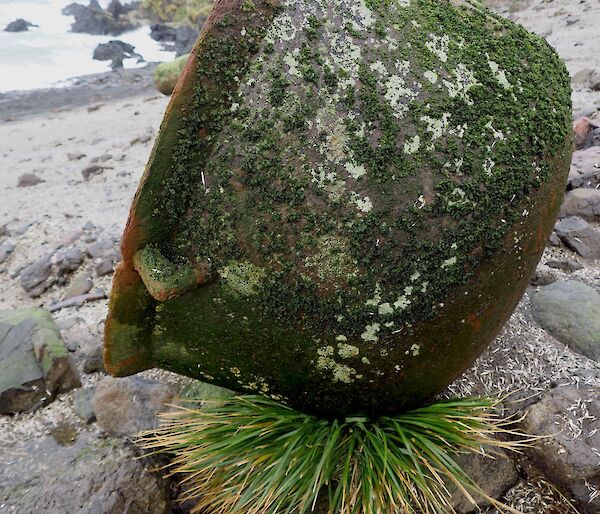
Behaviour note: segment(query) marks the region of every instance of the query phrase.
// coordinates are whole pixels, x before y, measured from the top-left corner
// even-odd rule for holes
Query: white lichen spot
[[[385,83],[386,92],[385,94],[385,98],[394,111],[394,116],[398,118],[402,118],[408,110],[409,103],[418,96],[418,92],[410,89],[406,84],[404,77],[397,75],[392,75]],[[403,71],[407,71],[403,63],[398,63]]]
[[[488,176],[492,174],[492,171],[495,166],[496,162],[491,159],[491,157],[487,157],[483,164],[483,167],[484,171]]]
[[[393,314],[394,310],[392,306],[388,303],[387,302],[382,304],[379,307],[379,314],[382,315],[389,315]]]
[[[408,308],[411,304],[411,300],[408,299],[406,295],[403,295],[398,298],[394,304],[394,307],[398,309],[404,310]]]
[[[355,162],[350,162],[345,165],[345,169],[352,178],[356,180],[362,177],[368,173],[364,165],[358,164],[353,163]]]
[[[499,83],[501,85],[507,90],[511,89],[513,87],[508,80],[506,74],[504,70],[500,69],[499,64],[489,59],[489,55],[486,54],[488,58],[488,64],[495,78]]]
[[[361,198],[356,192],[352,192],[352,201],[361,212],[368,213],[373,209],[373,205],[369,197],[366,196]]]
[[[365,331],[361,334],[361,338],[366,341],[375,342],[379,340],[378,333],[380,331],[381,325],[378,323],[374,323],[365,327]]]
[[[426,123],[427,123],[426,131],[430,133],[433,141],[440,138],[448,131],[449,125],[450,113],[444,113],[441,119],[432,118],[429,116],[422,116],[420,119]]]
[[[336,340],[339,341],[347,341],[347,337],[343,335],[338,335],[337,337],[336,335]]]
[[[410,280],[413,282],[417,281],[421,276],[421,273],[417,271],[411,275]]]
[[[338,355],[343,358],[347,359],[355,357],[359,355],[360,351],[358,347],[349,344],[343,343],[338,343]]]
[[[424,74],[424,78],[428,80],[431,84],[436,84],[438,80],[438,74],[433,71],[426,71]]]
[[[370,360],[366,357],[362,357],[361,361],[362,361],[363,365],[364,364],[370,365],[371,364]]]
[[[387,69],[384,64],[380,61],[373,62],[370,66],[371,71],[378,73],[381,77],[385,77],[388,73]]]
[[[454,256],[450,258],[445,260],[442,264],[441,267],[442,269],[446,269],[452,266],[456,265],[456,264],[458,260],[456,256]]]
[[[382,292],[381,287],[379,282],[376,283],[376,284],[373,298],[370,299],[366,301],[365,305],[368,306],[378,306],[381,302],[382,297],[381,294]]]
[[[415,154],[419,149],[421,145],[420,135],[415,135],[414,137],[404,143],[404,152],[409,155]]]
[[[241,296],[250,296],[256,294],[261,285],[266,274],[265,270],[247,261],[230,261],[228,265],[218,270],[218,273],[223,282],[232,290]]]
[[[464,100],[467,105],[473,105],[473,100],[468,95],[469,90],[478,85],[482,85],[477,80],[473,71],[470,70],[462,63],[452,72],[456,79],[453,83],[444,79],[443,83],[448,90],[448,94],[452,98],[458,97]]]
[[[433,53],[442,62],[446,63],[448,59],[448,55],[449,47],[450,40],[448,35],[441,36],[441,37],[435,34],[429,34],[430,40],[426,44],[426,46],[432,54]]]
[[[503,132],[494,128],[492,121],[491,119],[486,125],[485,128],[486,128],[491,131],[495,139],[500,141],[504,141],[506,138]]]
[[[420,353],[421,347],[417,344],[413,344],[410,349],[405,352],[406,355],[412,354],[412,356],[418,356]]]
[[[293,76],[298,78],[302,78],[302,74],[299,68],[299,64],[295,57],[292,53],[287,53],[284,57],[283,61],[289,68],[289,74]]]

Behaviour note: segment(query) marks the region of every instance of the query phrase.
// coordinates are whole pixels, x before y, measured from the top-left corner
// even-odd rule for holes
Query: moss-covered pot
[[[306,411],[331,415],[396,413],[431,398],[465,370],[488,345],[513,311],[543,250],[562,198],[571,151],[569,76],[556,54],[542,39],[484,9],[478,2],[461,0],[218,0],[178,83],[134,202],[123,241],[123,261],[117,269],[106,330],[106,366],[113,375],[125,375],[156,366],[236,390],[262,393]]]

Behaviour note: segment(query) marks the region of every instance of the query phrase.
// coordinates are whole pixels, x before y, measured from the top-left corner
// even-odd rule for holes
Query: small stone
[[[600,146],[595,146],[584,150],[578,151],[573,154],[572,162],[568,180],[567,189],[570,190],[578,188],[597,188],[600,184]]]
[[[110,252],[114,251],[115,247],[115,244],[113,240],[108,239],[106,240],[98,241],[91,244],[86,248],[86,252],[90,258],[97,258],[105,256]]]
[[[23,310],[0,311],[0,414],[32,411],[50,402],[60,393],[76,388],[81,386],[77,373],[70,360],[59,331],[49,313],[41,309],[21,309]]]
[[[532,300],[533,315],[537,322],[550,334],[576,352],[600,362],[600,293],[591,287],[581,282],[574,280],[557,282],[541,289],[533,295]]]
[[[600,448],[600,431],[597,426],[600,415],[600,392],[597,388],[586,386],[579,388],[571,385],[552,389],[537,403],[531,407],[522,423],[524,430],[533,435],[543,437],[529,451],[535,462],[551,480],[569,490],[577,501],[586,506],[586,512],[600,512],[600,496],[595,496],[588,485],[598,486],[600,482],[600,468],[598,464],[598,448]]]
[[[100,261],[95,267],[96,275],[100,277],[112,274],[114,271],[114,264],[113,259],[109,258],[105,258]]]
[[[545,286],[555,282],[557,278],[552,271],[551,268],[545,265],[538,265],[538,266],[533,276],[530,281],[530,284],[534,286]]]
[[[60,276],[71,273],[77,270],[81,265],[83,263],[84,257],[83,253],[77,249],[72,248],[58,252],[53,258],[53,264],[55,265],[57,274]]]
[[[552,232],[551,236],[550,234],[549,240],[548,242],[551,246],[558,247],[562,246],[561,240],[555,232]]]
[[[67,157],[69,161],[73,161],[82,159],[82,158],[86,157],[86,154],[80,152],[77,152],[73,153],[67,153]]]
[[[29,187],[37,185],[45,181],[33,173],[26,173],[21,175],[18,179],[17,187]]]
[[[94,409],[93,400],[95,392],[93,387],[80,389],[74,393],[73,400],[73,409],[76,415],[83,420],[86,424],[90,424],[96,420]]]
[[[105,162],[113,158],[113,156],[109,154],[103,154],[101,155],[96,157],[92,159],[91,163],[104,162]]]
[[[153,135],[152,132],[149,131],[144,134],[133,139],[130,143],[131,146],[138,144],[143,144],[148,142],[152,139]]]
[[[88,374],[99,372],[105,372],[104,362],[103,357],[103,346],[101,342],[89,350],[85,357],[83,365],[83,371]]]
[[[6,261],[13,252],[16,246],[14,244],[8,243],[3,243],[1,244],[0,245],[0,264],[1,264]]]
[[[572,259],[565,258],[563,259],[552,259],[547,261],[546,264],[548,267],[561,270],[565,272],[574,272],[584,268],[584,266],[578,262]]]
[[[600,189],[584,189],[580,188],[569,192],[566,196],[561,208],[559,216],[561,218],[572,216],[578,216],[589,221],[596,221],[600,220]]]
[[[104,172],[105,168],[104,166],[96,165],[92,165],[83,169],[81,173],[82,173],[83,178],[87,181],[88,180],[93,176],[101,174]]]
[[[165,404],[172,402],[176,392],[172,387],[158,382],[146,380],[138,377],[116,378],[108,377],[97,383],[94,401],[94,408],[99,426],[107,433],[124,436],[132,436],[144,430],[154,429],[158,426],[158,413],[169,409]]]
[[[586,145],[588,138],[595,127],[591,122],[589,118],[584,117],[579,119],[574,123],[573,127],[573,131],[575,142],[575,146],[576,150],[580,150]]]
[[[74,231],[69,233],[64,236],[60,243],[62,247],[63,246],[69,246],[76,242],[79,239],[84,235],[84,231],[82,230],[76,230]]]
[[[84,273],[74,278],[68,287],[65,292],[65,298],[69,298],[85,294],[91,290],[93,286],[93,279],[88,273]]]
[[[580,217],[573,216],[564,219],[558,222],[555,226],[555,232],[565,245],[585,258],[592,259],[600,259],[600,232],[596,231],[592,226]]]
[[[23,289],[32,297],[38,297],[55,282],[51,279],[52,267],[51,254],[44,257],[25,267],[20,274],[20,282]]]

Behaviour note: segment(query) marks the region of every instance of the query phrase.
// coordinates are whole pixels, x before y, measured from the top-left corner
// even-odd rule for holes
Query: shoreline
[[[113,70],[100,73],[85,75],[68,79],[69,85],[60,87],[26,90],[18,90],[0,93],[0,123],[12,122],[49,113],[55,113],[67,111],[77,108],[121,100],[142,95],[162,96],[154,86],[153,73],[158,63],[148,63],[145,67],[138,68]]]

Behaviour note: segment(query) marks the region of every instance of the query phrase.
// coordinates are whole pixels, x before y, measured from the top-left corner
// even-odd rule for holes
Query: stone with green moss
[[[53,400],[57,394],[80,386],[79,377],[70,360],[59,331],[49,313],[42,309],[24,309],[9,311],[0,311],[0,414],[31,411]]]
[[[238,391],[262,393],[303,410],[330,415],[397,413],[435,396],[474,361],[500,330],[523,293],[551,231],[562,197],[571,153],[569,76],[561,60],[545,41],[469,0],[230,0],[218,2],[196,46],[167,114],[132,209],[124,238],[123,259],[115,279],[106,334],[107,369],[122,376],[154,365]],[[134,266],[134,254],[145,247],[157,248],[169,262],[207,271],[204,283],[166,301],[154,295]]]
[[[183,70],[188,59],[189,55],[186,55],[179,57],[170,62],[160,63],[156,68],[153,75],[155,87],[164,95],[171,95]]]

